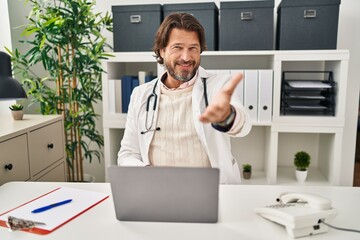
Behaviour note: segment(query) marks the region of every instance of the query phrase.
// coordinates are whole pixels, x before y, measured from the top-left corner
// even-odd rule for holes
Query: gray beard
[[[189,73],[186,75],[185,76],[176,74],[175,71],[164,62],[164,65],[169,75],[173,78],[179,81],[185,83],[183,82],[187,82],[191,80],[194,76],[198,68],[194,69],[194,71],[190,73]]]

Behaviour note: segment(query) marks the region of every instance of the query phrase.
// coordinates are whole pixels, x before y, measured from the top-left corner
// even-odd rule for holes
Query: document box
[[[147,5],[132,5],[112,6],[113,18],[113,28],[114,52],[122,52],[147,51],[151,51],[154,43],[155,35],[162,21],[162,6],[159,4],[151,4]]]
[[[227,2],[220,2],[220,40],[219,38],[220,46],[220,50],[273,50],[274,46],[273,42],[274,36],[274,0],[264,0],[262,1],[249,1]]]
[[[196,17],[204,28],[205,32],[206,43],[208,50],[218,50],[218,30],[219,12],[218,8],[214,2],[205,2],[201,3],[177,4],[163,4],[163,10],[164,18],[171,13],[176,12],[184,12],[189,13]]]
[[[277,22],[276,45],[276,49],[281,50],[302,50],[325,49],[337,49],[337,43],[338,21],[340,0],[282,0],[277,10]]]

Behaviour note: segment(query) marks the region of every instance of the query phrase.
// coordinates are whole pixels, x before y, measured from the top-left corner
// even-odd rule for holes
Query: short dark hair
[[[165,18],[157,31],[154,45],[153,50],[155,52],[155,56],[159,64],[163,64],[164,62],[163,58],[160,55],[160,50],[166,47],[168,43],[170,33],[174,28],[181,29],[188,31],[196,32],[198,36],[200,44],[200,48],[201,52],[207,49],[205,41],[205,32],[203,27],[200,23],[195,17],[190,14],[186,13],[172,13]]]

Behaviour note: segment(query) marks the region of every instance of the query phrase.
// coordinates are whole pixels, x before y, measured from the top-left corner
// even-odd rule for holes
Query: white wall
[[[9,17],[8,4],[7,0],[0,0],[0,24],[1,22],[0,29],[0,51],[6,52],[5,47],[5,46],[10,49],[12,48],[11,41],[11,35],[10,22]],[[8,106],[16,101],[13,100],[11,101],[0,101],[0,114],[9,114],[9,118],[10,117],[10,113],[8,107]]]
[[[338,36],[338,48],[343,49],[349,49],[350,55],[348,78],[348,85],[347,98],[353,101],[359,102],[359,93],[360,81],[359,77],[360,71],[359,67],[360,57],[360,16],[359,12],[360,8],[360,1],[356,0],[342,0],[340,7],[340,12]],[[343,146],[343,151],[348,154],[348,157],[355,159],[355,152],[354,152],[356,141],[356,137],[353,133],[357,128],[358,106],[352,106],[346,105],[346,111]],[[342,165],[343,169],[341,170],[343,176],[348,176],[348,178],[340,183],[346,185],[352,185],[353,181],[353,177],[354,169],[344,164],[351,164],[349,163],[343,163]],[[344,169],[353,169],[346,172]]]
[[[347,96],[351,99],[358,102],[360,81],[358,79],[360,74],[358,64],[360,61],[360,15],[358,12],[360,9],[360,0],[341,0],[340,10],[338,36],[338,49],[350,49],[349,80],[348,91]],[[209,2],[209,0],[162,0],[158,1],[146,0],[105,0],[107,1],[97,0],[97,5],[95,11],[99,12],[103,12],[107,11],[111,14],[111,5],[122,5],[143,4],[158,3],[162,4],[167,3],[182,3]],[[346,122],[344,138],[345,140],[343,145],[344,151],[348,152],[349,156],[355,158],[354,151],[355,147],[355,141],[353,132],[356,130],[358,108],[351,108],[348,106],[346,110]],[[28,16],[28,11],[23,5],[24,0],[8,0],[11,19],[11,24],[13,27],[21,25],[21,21],[25,21],[25,16]],[[103,160],[100,165],[96,160],[91,165],[85,164],[85,169],[96,177],[97,181],[104,181],[104,169]],[[6,0],[1,0],[0,18],[1,28],[0,35],[3,31],[3,27],[9,21],[2,20],[3,16],[4,6],[6,6]],[[12,44],[14,48],[19,47],[18,41],[19,31],[12,29]],[[342,174],[350,177],[340,184],[351,185],[353,172],[342,172]],[[108,42],[113,46],[112,33],[107,33],[103,34],[108,38]],[[281,0],[275,0],[274,16],[276,19],[276,9]],[[98,112],[102,113],[102,107],[100,103],[97,107]],[[99,129],[102,129],[102,123],[100,120],[98,124]],[[216,0],[215,3],[220,7],[220,0]],[[347,144],[352,141],[354,144]],[[4,28],[9,29],[9,27]]]

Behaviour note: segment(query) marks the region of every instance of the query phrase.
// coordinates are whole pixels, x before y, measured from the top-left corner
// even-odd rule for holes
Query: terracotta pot
[[[243,175],[244,179],[250,179],[251,177],[251,172],[243,172]]]
[[[17,111],[11,111],[12,115],[14,120],[22,120],[23,118],[23,114],[24,116],[23,110],[19,110]]]

